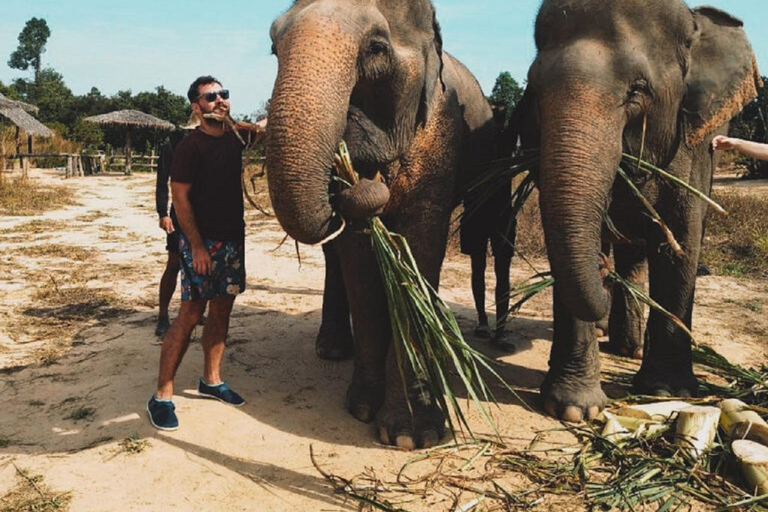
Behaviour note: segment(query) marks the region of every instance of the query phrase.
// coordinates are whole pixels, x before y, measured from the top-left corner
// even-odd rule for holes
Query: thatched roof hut
[[[121,110],[105,114],[88,117],[82,120],[85,121],[100,124],[126,127],[126,161],[125,174],[131,174],[131,131],[133,127],[151,128],[165,130],[172,130],[176,128],[174,124],[137,110]]]
[[[0,105],[0,116],[6,118],[29,136],[45,137],[48,138],[54,135],[53,131],[41,123],[33,117],[26,111],[19,108],[5,108]]]
[[[19,101],[8,99],[7,97],[0,93],[0,108],[5,109],[21,109],[27,112],[36,113],[39,111],[39,108],[33,105]]]
[[[11,100],[0,93],[0,123],[2,123],[2,119],[7,119],[17,127],[17,131],[16,136],[18,141],[19,130],[24,131],[27,136],[28,153],[32,153],[32,138],[35,137],[53,138],[54,132],[33,117],[30,113],[35,113],[39,111],[38,107],[19,101]],[[17,145],[17,153],[20,151]]]

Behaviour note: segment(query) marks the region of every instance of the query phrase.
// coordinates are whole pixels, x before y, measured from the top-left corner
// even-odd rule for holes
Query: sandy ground
[[[323,470],[349,479],[366,472],[390,483],[413,454],[378,445],[372,427],[358,422],[344,411],[344,395],[352,370],[351,362],[329,363],[314,355],[314,337],[319,324],[323,276],[321,249],[302,246],[300,267],[292,243],[279,246],[283,235],[276,221],[248,209],[247,261],[248,290],[235,301],[224,372],[227,381],[247,398],[247,405],[238,409],[197,397],[195,390],[202,363],[200,343],[193,343],[177,375],[175,401],[182,428],[172,433],[158,432],[147,421],[145,403],[154,390],[160,346],[154,335],[156,291],[165,260],[164,237],[155,223],[153,176],[100,176],[66,180],[56,171],[34,171],[34,179],[74,188],[78,204],[33,217],[0,217],[0,491],[0,503],[20,483],[19,469],[42,477],[40,485],[52,493],[69,493],[72,511],[177,510],[331,511],[358,510],[358,504],[337,494],[311,463],[310,446]],[[525,306],[509,326],[519,350],[511,355],[490,351],[470,334],[474,322],[467,259],[451,255],[444,268],[441,293],[455,310],[468,340],[499,361],[501,373],[533,407],[531,411],[497,387],[500,406],[495,415],[502,434],[512,443],[528,443],[538,430],[559,426],[537,409],[537,389],[545,373],[551,337],[550,295],[544,294]],[[721,277],[700,278],[693,328],[700,342],[710,344],[735,362],[747,364],[765,360],[768,319],[761,309],[768,306],[768,282]],[[449,492],[438,488],[399,504],[407,510],[452,510],[475,496],[456,487]],[[520,281],[533,272],[516,258],[512,278]],[[603,369],[630,368],[635,364],[606,357]],[[576,503],[545,502],[541,508],[559,510],[578,508]],[[408,475],[432,471],[435,462],[427,461],[407,470]],[[475,433],[489,432],[475,412],[469,415]],[[178,306],[177,296],[172,303],[172,317]],[[609,394],[622,392],[609,386]]]

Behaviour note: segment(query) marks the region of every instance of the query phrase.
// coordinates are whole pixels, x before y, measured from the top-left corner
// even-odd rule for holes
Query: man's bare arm
[[[722,136],[716,136],[712,142],[712,148],[715,150],[734,150],[753,158],[764,160],[768,160],[768,144],[764,144],[741,139]]]
[[[193,255],[193,267],[196,273],[203,275],[209,275],[212,267],[212,261],[197,227],[194,214],[189,196],[192,186],[190,183],[172,182],[171,187],[173,202],[181,229],[183,233],[189,241]]]

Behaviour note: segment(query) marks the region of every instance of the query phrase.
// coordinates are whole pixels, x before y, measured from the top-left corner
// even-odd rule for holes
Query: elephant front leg
[[[361,232],[354,232],[349,226],[346,231],[333,242],[340,263],[354,330],[354,369],[352,381],[347,393],[347,409],[357,419],[364,422],[372,422],[384,400],[385,384],[385,371],[387,352],[390,345],[391,331],[385,294],[375,256],[372,250],[370,236]]]
[[[599,351],[593,323],[581,321],[571,314],[562,301],[560,288],[555,282],[554,291],[554,329],[553,344],[549,361],[550,369],[541,387],[541,391],[545,411],[551,416],[571,422],[579,422],[585,419],[593,419],[606,404],[607,399],[600,386],[600,368]]]
[[[637,359],[642,359],[643,345],[644,309],[641,303],[635,300],[624,287],[615,283],[612,290],[612,305],[609,320],[609,339],[608,348],[613,353]],[[618,245],[613,248],[616,267],[616,271],[620,276],[639,289],[644,289],[647,278],[647,265],[645,247]]]
[[[664,315],[652,309],[646,329],[643,362],[641,368],[634,379],[635,388],[639,393],[652,395],[689,397],[697,394],[698,383],[692,369],[691,339],[682,329]],[[649,254],[650,296],[664,308],[677,317],[690,329],[691,324],[697,261],[698,263],[698,247],[685,245],[687,253],[682,261],[673,261],[671,256],[655,251]]]
[[[330,360],[341,360],[349,358],[354,354],[354,350],[350,319],[350,312],[343,280],[341,266],[332,241],[323,246],[323,251],[325,262],[325,276],[322,311],[322,320],[315,344],[316,353],[321,359]]]

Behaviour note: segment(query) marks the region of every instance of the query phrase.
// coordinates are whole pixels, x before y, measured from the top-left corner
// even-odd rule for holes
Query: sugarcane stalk
[[[619,168],[617,172],[625,181],[633,194],[641,202],[648,212],[653,222],[657,224],[664,234],[670,246],[677,256],[683,257],[684,253],[682,248],[677,241],[669,228],[655,209],[640,191],[625,172],[623,169]]]
[[[675,413],[692,405],[681,401],[665,401],[643,404],[629,405],[621,407],[615,414],[619,416],[632,417],[644,420],[667,421]]]
[[[741,400],[733,398],[731,399],[722,400],[718,405],[722,412],[720,420],[720,425],[728,436],[734,439],[746,438],[755,441],[760,442],[762,437],[763,443],[768,445],[768,426],[761,416],[751,409]]]
[[[709,406],[690,406],[679,411],[676,426],[676,433],[675,444],[682,447],[694,458],[697,458],[711,447],[715,437],[721,413],[720,408]]]
[[[735,456],[739,460],[742,472],[748,486],[748,490],[755,495],[763,495],[768,493],[768,447],[762,445],[748,440],[737,440],[732,443],[732,449]]]
[[[727,215],[727,211],[725,210],[717,203],[705,194],[681,179],[647,162],[641,160],[623,152],[622,156],[624,160],[631,164],[637,163],[639,168],[643,170],[655,173],[664,178],[685,189],[693,194],[700,199],[704,201],[714,208],[717,212],[723,215]]]

